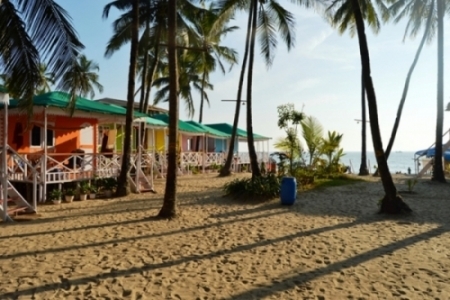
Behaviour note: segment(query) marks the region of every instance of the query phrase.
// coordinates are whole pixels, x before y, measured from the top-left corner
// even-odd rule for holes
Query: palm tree
[[[369,50],[365,33],[365,28],[363,16],[361,12],[360,3],[361,0],[352,0],[351,4],[354,15],[357,32],[358,36],[361,60],[364,82],[367,95],[372,138],[376,158],[385,194],[382,200],[381,205],[380,212],[389,213],[393,213],[410,212],[411,210],[398,193],[392,178],[387,162],[382,144],[381,136],[378,119],[377,104],[375,92],[371,75]]]
[[[37,94],[43,94],[51,91],[51,85],[55,84],[55,78],[53,73],[49,72],[48,73],[47,66],[45,63],[41,63],[39,66],[40,73],[41,77],[40,83],[37,89]]]
[[[234,49],[223,46],[220,45],[220,41],[228,34],[239,28],[236,26],[226,27],[226,21],[222,16],[218,17],[218,13],[212,3],[209,7],[209,11],[215,12],[212,14],[202,14],[198,21],[193,24],[193,26],[197,35],[194,42],[196,47],[204,50],[200,52],[199,68],[201,75],[201,83],[199,119],[199,123],[203,123],[203,111],[205,99],[209,105],[209,99],[205,97],[204,93],[202,92],[205,88],[209,78],[209,74],[216,70],[217,64],[224,75],[226,72],[225,67],[222,61],[223,60],[230,65],[229,72],[237,61],[237,53]]]
[[[301,123],[302,129],[302,135],[308,148],[309,158],[309,165],[312,167],[316,159],[320,155],[319,150],[323,143],[323,128],[319,121],[315,117],[311,116],[307,116],[307,117],[303,119]]]
[[[72,97],[69,107],[74,109],[77,96],[94,98],[96,88],[101,94],[103,91],[103,86],[99,82],[99,77],[98,73],[100,69],[97,63],[93,61],[88,59],[84,54],[81,54],[70,70],[64,74],[63,79],[63,89],[71,91]]]
[[[68,13],[53,0],[31,0],[27,1],[13,0],[1,0],[0,5],[0,62],[3,72],[10,81],[8,88],[9,92],[20,100],[21,107],[27,109],[28,113],[31,113],[33,97],[42,80],[40,69],[41,58],[44,58],[50,72],[58,79],[57,88],[62,90],[62,76],[71,69],[79,53],[84,47],[80,41],[71,23]]]
[[[132,17],[131,38],[130,61],[128,81],[127,102],[127,108],[125,128],[125,134],[122,158],[122,162],[120,174],[118,180],[118,184],[116,194],[118,196],[124,196],[129,194],[128,177],[130,167],[131,147],[132,125],[133,120],[134,102],[135,79],[136,75],[136,70],[138,51],[139,21],[139,0],[134,0],[132,7]]]
[[[444,22],[443,18],[446,10],[446,6],[450,5],[450,1],[446,0],[399,0],[391,6],[392,14],[397,15],[397,20],[409,15],[409,19],[405,34],[409,33],[414,36],[422,26],[424,21],[433,22],[432,24],[426,25],[426,29],[430,29],[428,39],[431,39],[437,30],[437,56],[438,68],[437,79],[438,83],[437,90],[437,111],[435,145],[435,151],[432,180],[440,182],[446,182],[445,177],[442,159],[443,151],[442,147],[443,145],[442,138],[443,133],[444,103],[444,87],[443,83],[444,77],[444,54],[443,50],[444,44],[444,38],[443,34],[444,30]],[[435,9],[434,7],[434,1],[438,1]]]
[[[277,28],[289,50],[294,44],[293,30],[294,26],[294,19],[292,14],[286,10],[275,0],[262,1],[256,0],[251,0],[244,2],[233,0],[224,0],[221,6],[224,13],[247,7],[249,8],[249,13],[247,27],[247,37],[245,46],[244,57],[239,82],[236,110],[233,125],[233,130],[227,157],[226,163],[221,172],[222,176],[229,174],[233,155],[240,109],[242,88],[245,71],[248,59],[249,67],[247,75],[247,108],[246,112],[247,120],[247,140],[252,172],[252,178],[261,176],[254,144],[252,114],[252,89],[253,73],[254,55],[256,35],[258,30],[262,51],[267,67],[270,67],[273,62],[274,56],[274,51],[277,45],[276,34],[275,28]],[[311,1],[297,1],[301,4],[307,4]]]
[[[185,100],[187,113],[189,118],[191,118],[195,115],[194,99],[192,91],[195,90],[201,94],[204,98],[209,99],[205,89],[213,90],[213,86],[210,83],[202,81],[202,77],[199,71],[198,57],[192,52],[186,50],[183,54],[180,50],[177,61],[178,63],[178,96]],[[159,89],[155,94],[153,104],[156,105],[162,102],[170,102],[170,80],[169,69],[170,65],[166,64],[161,76],[157,78],[153,81],[153,85]]]
[[[348,30],[350,31],[351,36],[354,36],[356,28],[355,27],[355,19],[352,7],[352,0],[342,0],[338,1],[333,1],[332,4],[328,7],[327,12],[329,15],[329,20],[333,26],[338,27],[340,33],[342,34]],[[383,0],[360,0],[362,15],[364,19],[376,34],[379,30],[381,25],[376,8],[375,8],[374,4],[375,2],[381,13],[384,20],[386,21],[389,16],[388,8],[384,4]],[[366,104],[365,93],[366,95],[363,76],[361,72],[361,115],[362,113],[361,122],[362,123],[361,130],[361,136],[362,140],[361,149],[361,162],[359,171],[359,175],[362,176],[369,175],[369,171],[367,167],[366,138]]]
[[[423,34],[422,39],[417,50],[412,64],[411,65],[406,78],[404,87],[402,95],[398,108],[396,117],[389,141],[388,145],[386,149],[386,159],[388,159],[394,143],[399,125],[403,109],[404,103],[405,103],[411,77],[419,59],[421,52],[426,41],[431,42],[433,35],[434,34],[430,34],[434,23],[434,8],[435,2],[436,1],[432,0],[429,6],[419,6],[415,8],[417,9],[415,12],[416,17],[414,19],[410,18],[409,22],[408,27],[413,26],[411,34],[414,37],[418,32],[421,22],[418,23],[413,21],[427,14],[425,29]],[[394,15],[397,14],[397,10],[400,8],[396,5],[392,5],[390,9]],[[401,17],[395,18],[395,22],[401,21]],[[428,8],[428,14],[426,11]]]
[[[164,199],[163,205],[158,215],[159,216],[165,218],[172,218],[177,216],[176,202],[177,188],[177,182],[178,128],[179,109],[178,90],[178,77],[176,40],[177,32],[177,0],[168,0],[168,7],[167,11],[168,23],[168,52],[169,74],[170,81],[169,106],[169,138],[168,161],[168,167]]]

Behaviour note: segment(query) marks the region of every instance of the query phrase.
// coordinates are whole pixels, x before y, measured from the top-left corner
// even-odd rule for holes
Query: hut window
[[[44,128],[37,126],[33,126],[31,133],[31,146],[34,147],[44,147]],[[47,129],[47,146],[51,146],[50,147],[54,146],[55,142],[54,137],[54,131],[50,129]]]

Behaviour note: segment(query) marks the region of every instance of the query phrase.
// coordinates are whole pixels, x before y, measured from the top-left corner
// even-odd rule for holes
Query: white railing
[[[122,156],[122,153],[48,153],[46,157],[41,153],[18,153],[11,151],[8,154],[8,179],[14,181],[32,182],[36,180],[40,183],[50,184],[86,180],[96,177],[105,178],[118,176],[120,172]],[[200,169],[223,165],[226,159],[226,153],[182,152],[179,161],[179,167],[182,172],[189,171],[192,167],[196,167]],[[131,153],[130,170],[132,174],[139,168],[142,170],[149,170],[153,167],[153,171],[157,170],[157,173],[165,174],[167,170],[167,154],[164,152],[155,153],[155,158],[152,152],[142,151],[140,162],[138,153]],[[240,153],[235,155],[232,164],[232,169],[239,171],[241,165],[250,164],[249,153]],[[257,153],[258,157],[258,162],[267,162],[269,157],[268,153]]]

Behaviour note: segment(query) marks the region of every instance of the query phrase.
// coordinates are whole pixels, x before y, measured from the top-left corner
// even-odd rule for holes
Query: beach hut
[[[256,150],[259,162],[262,163],[269,163],[269,141],[272,139],[258,134],[253,134],[255,142]],[[234,151],[239,164],[249,164],[250,160],[247,152],[242,151],[239,147],[239,142],[247,142],[247,132],[243,130],[238,128],[237,131],[237,136],[235,144]],[[227,123],[215,123],[213,124],[205,124],[206,126],[229,135],[231,138],[233,126]],[[228,148],[226,141],[216,141],[216,150],[223,151],[227,152]]]
[[[37,180],[37,186],[33,193],[39,188],[38,201],[45,201],[49,184],[58,184],[60,189],[63,183],[89,180],[95,177],[116,177],[121,167],[121,155],[114,153],[109,147],[115,143],[116,138],[114,130],[103,136],[98,135],[98,127],[104,124],[124,123],[126,112],[124,108],[112,105],[105,104],[77,97],[73,115],[67,109],[70,95],[62,92],[52,92],[34,97],[31,117],[20,112],[17,100],[11,100],[8,106],[3,107],[4,111],[8,110],[7,118],[8,124],[3,128],[11,154],[8,157],[8,178],[11,182],[20,183],[32,183]],[[134,180],[134,186],[142,185],[140,174],[142,170],[142,156],[136,155],[131,163],[136,173]],[[161,127],[166,125],[163,123],[152,119],[143,114],[135,113],[136,118],[144,118],[138,124],[158,123]],[[152,187],[152,183],[147,180],[146,184],[147,188]],[[99,141],[103,147],[98,148]]]

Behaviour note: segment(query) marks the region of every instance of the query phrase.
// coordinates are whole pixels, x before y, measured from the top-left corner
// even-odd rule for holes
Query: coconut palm
[[[51,85],[55,84],[55,77],[53,73],[49,72],[48,73],[47,66],[45,63],[41,63],[39,67],[41,78],[39,86],[38,86],[36,94],[43,94],[51,91]]]
[[[442,159],[443,151],[443,138],[444,98],[444,87],[443,83],[444,77],[444,54],[443,50],[444,44],[444,22],[443,18],[447,8],[450,7],[450,1],[448,0],[397,0],[391,7],[391,11],[396,17],[396,21],[405,17],[409,17],[405,34],[415,35],[424,25],[429,31],[429,40],[437,33],[437,54],[438,68],[437,79],[438,83],[437,92],[437,113],[435,139],[435,156],[433,170],[432,180],[442,182],[446,182],[445,177]],[[435,1],[437,5],[433,5]]]
[[[139,31],[139,0],[133,0],[130,15],[131,18],[130,23],[130,41],[131,45],[130,50],[130,61],[128,79],[127,102],[127,109],[125,127],[125,134],[122,158],[121,170],[118,179],[118,183],[116,193],[117,196],[124,196],[129,194],[128,177],[130,167],[131,149],[132,124],[133,120],[135,83],[137,59],[138,55]]]
[[[177,58],[178,66],[178,96],[185,101],[187,114],[190,119],[195,115],[194,98],[192,92],[194,89],[203,96],[208,101],[209,101],[206,89],[212,90],[213,86],[208,82],[203,82],[200,72],[198,56],[191,52],[186,52],[184,53],[180,51]],[[170,98],[170,77],[168,73],[168,65],[167,63],[162,75],[154,80],[153,84],[158,90],[155,94],[153,105],[156,105],[162,102],[169,102]]]
[[[20,101],[21,107],[31,112],[33,96],[42,82],[40,67],[41,63],[45,62],[50,72],[58,79],[56,83],[58,89],[62,89],[62,76],[71,69],[79,53],[84,47],[80,41],[72,25],[68,13],[58,4],[53,0],[1,0],[0,5],[0,66],[3,72],[10,81],[8,87],[9,92]]]
[[[178,99],[178,76],[176,38],[177,34],[177,0],[168,0],[167,14],[168,20],[168,52],[169,74],[170,81],[169,104],[169,136],[168,167],[163,206],[162,207],[158,215],[164,218],[172,218],[177,216],[176,201],[177,187],[178,137],[179,100]]]
[[[71,91],[72,95],[73,95],[71,103],[68,105],[72,108],[74,108],[74,102],[77,96],[95,98],[95,90],[98,90],[101,94],[103,91],[103,86],[99,82],[99,77],[98,73],[100,69],[98,64],[94,61],[90,60],[83,54],[81,54],[70,70],[64,74],[63,79],[63,89]]]
[[[194,43],[194,46],[204,50],[198,53],[199,59],[199,70],[201,74],[201,92],[199,116],[199,123],[203,123],[203,111],[205,99],[209,106],[209,100],[203,92],[209,79],[209,74],[214,71],[218,67],[224,75],[226,72],[223,61],[230,65],[229,71],[237,61],[237,53],[234,49],[223,46],[220,43],[225,36],[239,28],[235,26],[228,27],[226,21],[230,21],[221,16],[218,18],[219,11],[211,3],[208,9],[213,14],[200,14],[200,18],[193,25],[196,35]]]
[[[410,81],[414,70],[416,66],[418,61],[425,42],[431,42],[434,34],[432,30],[436,23],[434,22],[435,12],[434,8],[435,4],[435,0],[432,0],[429,6],[425,6],[419,5],[414,12],[415,18],[409,20],[408,28],[412,26],[410,34],[414,37],[418,32],[420,30],[420,26],[416,26],[422,23],[422,22],[417,23],[413,21],[426,15],[426,22],[424,32],[421,41],[417,50],[412,64],[411,65],[406,78],[405,83],[400,102],[398,108],[396,117],[389,141],[385,151],[386,159],[388,159],[394,143],[399,125],[404,105],[408,91]],[[397,14],[398,4],[391,7],[390,10],[394,13],[392,14]],[[400,17],[395,18],[395,22],[399,22],[402,18]],[[408,31],[405,31],[405,38]]]
[[[370,125],[374,150],[385,195],[381,202],[380,212],[389,213],[393,213],[410,212],[411,210],[398,193],[392,178],[383,149],[378,119],[377,104],[375,92],[371,75],[369,50],[365,33],[365,28],[363,16],[361,12],[360,1],[362,0],[352,0],[351,3],[354,15],[356,28],[358,36],[361,60],[364,83],[367,95],[368,109],[369,109]]]
[[[354,14],[352,8],[352,0],[339,0],[337,1],[332,1],[331,5],[326,10],[328,18],[332,25],[338,28],[339,33],[343,34],[344,32],[349,31],[351,36],[355,35],[356,31]],[[377,9],[381,14],[383,20],[388,20],[389,16],[389,12],[384,0],[361,0],[360,2],[362,15],[364,19],[373,31],[373,32],[377,33],[381,27],[381,23]],[[366,105],[364,81],[361,72],[361,115],[362,113],[361,122],[362,123],[361,132],[362,141],[361,148],[361,162],[359,171],[359,175],[363,176],[370,174],[367,165],[366,140]]]
[[[254,55],[257,33],[261,44],[261,51],[267,67],[270,67],[273,62],[274,56],[274,51],[277,45],[277,29],[283,40],[286,43],[288,50],[294,45],[294,18],[292,14],[286,10],[275,0],[262,1],[256,0],[250,0],[245,2],[234,0],[224,0],[221,4],[224,13],[234,12],[240,9],[249,9],[247,28],[247,35],[245,47],[244,56],[239,82],[235,116],[234,117],[232,136],[230,142],[226,163],[221,173],[222,176],[230,173],[231,162],[233,158],[234,147],[234,143],[236,136],[241,100],[243,81],[248,59],[246,112],[247,126],[247,140],[252,172],[252,179],[261,175],[256,154],[253,135],[252,108],[252,93],[253,73]],[[311,1],[297,1],[302,4],[307,4]]]

